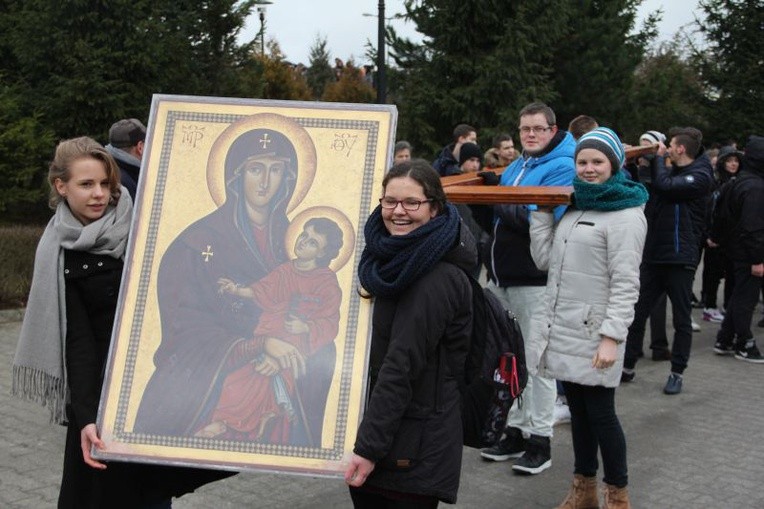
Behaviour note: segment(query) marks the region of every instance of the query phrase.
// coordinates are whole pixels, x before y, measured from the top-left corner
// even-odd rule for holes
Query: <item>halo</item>
[[[294,146],[297,158],[297,180],[295,184],[295,188],[287,208],[287,212],[293,211],[306,196],[312,184],[316,172],[317,160],[315,146],[312,139],[305,129],[290,118],[274,113],[261,113],[245,117],[229,125],[214,142],[211,148],[206,171],[207,185],[211,196],[216,205],[220,206],[226,199],[225,170],[225,162],[227,154],[232,144],[241,134],[254,129],[269,129],[280,132],[285,135]]]
[[[295,259],[294,248],[297,238],[303,230],[305,224],[309,219],[317,217],[325,217],[336,222],[343,233],[343,244],[339,252],[338,256],[331,260],[329,267],[335,273],[347,263],[354,249],[355,243],[355,234],[353,226],[351,222],[346,215],[339,210],[333,207],[323,206],[315,206],[302,211],[292,219],[285,235],[285,245],[287,256],[291,259]]]

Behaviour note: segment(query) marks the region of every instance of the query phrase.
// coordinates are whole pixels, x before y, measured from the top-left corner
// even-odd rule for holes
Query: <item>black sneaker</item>
[[[757,324],[758,327],[764,327],[764,317],[760,319]]]
[[[671,352],[668,350],[660,349],[656,349],[652,351],[652,357],[651,355],[653,361],[671,361]]]
[[[671,395],[675,395],[681,393],[682,387],[682,376],[678,375],[672,372],[669,376],[665,386],[663,390],[664,394]]]
[[[718,355],[725,356],[734,355],[735,349],[732,344],[725,343],[721,341],[716,341],[713,348],[714,353]]]
[[[633,370],[630,374],[624,371],[622,371],[621,378],[621,383],[629,383],[633,381],[635,377],[635,373]]]
[[[742,360],[754,363],[764,363],[764,358],[757,347],[754,340],[749,340],[744,347],[740,347],[736,348],[734,355],[736,359]]]
[[[551,452],[550,437],[544,437],[535,435],[531,435],[527,442],[527,447],[525,453],[513,464],[512,468],[515,473],[522,474],[537,474],[551,467]]]
[[[483,459],[490,461],[505,461],[522,456],[526,449],[527,442],[519,429],[515,428],[507,427],[498,443],[492,447],[481,450],[480,454]]]

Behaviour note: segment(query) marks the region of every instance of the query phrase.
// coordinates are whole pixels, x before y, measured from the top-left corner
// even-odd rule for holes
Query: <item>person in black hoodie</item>
[[[665,292],[671,301],[675,332],[671,356],[671,371],[664,389],[665,394],[680,394],[682,387],[682,375],[688,364],[692,340],[691,311],[691,297],[694,274],[700,257],[700,245],[704,229],[703,224],[706,202],[713,185],[713,172],[710,161],[702,152],[702,134],[698,129],[687,127],[672,129],[669,134],[670,143],[668,148],[661,142],[652,166],[652,190],[645,212],[648,223],[648,229],[640,275],[640,295],[635,308],[635,316],[628,334],[622,381],[629,382],[634,379],[634,369],[643,345],[646,321],[658,297]],[[666,168],[665,155],[670,157],[673,166]]]
[[[751,322],[764,275],[764,136],[751,135],[746,143],[742,169],[734,182],[724,187],[718,201],[717,209],[711,234],[711,241],[724,249],[733,266],[735,282],[729,304],[714,347],[715,353],[722,355],[733,355],[738,359],[755,363],[764,363],[764,358],[757,347],[751,329]]]
[[[369,392],[368,401],[345,477],[355,507],[434,508],[441,501],[454,504],[458,492],[463,443],[458,376],[449,367],[464,365],[472,329],[472,286],[465,271],[474,265],[477,258],[475,243],[469,231],[462,223],[454,206],[448,203],[437,173],[425,160],[413,160],[393,167],[383,180],[383,196],[366,223],[364,231],[366,243],[358,269],[361,295],[374,298],[368,380]]]
[[[717,296],[720,279],[725,278],[723,307],[727,308],[734,283],[732,267],[728,265],[721,249],[706,237],[704,249],[701,298],[703,305],[703,320],[720,323],[725,316],[717,307]],[[737,177],[743,154],[731,146],[725,146],[720,149],[716,164],[716,187],[709,199],[707,209],[706,224],[709,230],[708,237],[713,223],[713,217],[722,188]]]

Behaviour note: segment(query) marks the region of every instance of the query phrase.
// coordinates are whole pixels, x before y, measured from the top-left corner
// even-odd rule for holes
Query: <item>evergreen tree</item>
[[[553,87],[553,57],[556,44],[565,32],[570,2],[562,0],[550,0],[546,2],[509,2],[497,0],[476,0],[468,2],[453,0],[408,0],[405,5],[408,17],[425,37],[420,45],[390,33],[392,55],[401,72],[395,75],[396,88],[391,91],[399,105],[399,137],[404,137],[423,150],[433,153],[449,139],[455,123],[466,122],[481,130],[512,130],[517,124],[517,112],[526,104],[534,100],[552,101],[557,95]]]
[[[560,96],[554,105],[560,127],[564,128],[572,118],[580,114],[591,115],[602,124],[613,128],[620,132],[628,127],[633,106],[628,93],[631,89],[635,70],[642,60],[649,44],[657,35],[656,24],[661,14],[655,13],[649,16],[640,30],[634,32],[637,9],[644,0],[583,0],[570,3],[571,13],[567,26],[567,32],[555,47],[554,66],[554,85]]]
[[[764,80],[764,60],[762,56],[762,30],[764,26],[764,11],[761,0],[701,0],[700,5],[705,15],[705,20],[697,25],[707,44],[706,48],[696,48],[695,58],[700,74],[709,91],[710,121],[710,130],[704,138],[717,140],[736,139],[742,144],[748,134],[761,134],[764,127],[764,115],[762,87]]]
[[[706,132],[708,125],[704,103],[705,91],[699,77],[689,62],[683,58],[677,41],[666,43],[645,58],[636,71],[632,85],[631,99],[635,107],[632,112],[622,118],[623,130],[623,140],[636,145],[641,134],[648,130],[657,130],[666,134],[672,126],[694,126]]]
[[[309,65],[306,78],[314,99],[318,99],[322,96],[327,85],[335,81],[334,71],[331,66],[329,53],[326,48],[328,39],[317,36],[310,50]]]

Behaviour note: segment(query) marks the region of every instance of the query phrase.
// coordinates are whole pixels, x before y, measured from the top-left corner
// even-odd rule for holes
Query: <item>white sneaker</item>
[[[695,332],[700,332],[701,330],[700,324],[696,323],[694,319],[691,319],[691,323],[692,331]]]
[[[723,322],[724,316],[718,309],[714,308],[704,308],[703,313],[703,320],[718,323]]]
[[[569,406],[563,401],[560,398],[556,398],[553,414],[553,424],[555,425],[567,423],[571,422],[571,416]]]

